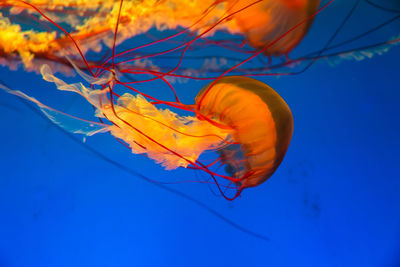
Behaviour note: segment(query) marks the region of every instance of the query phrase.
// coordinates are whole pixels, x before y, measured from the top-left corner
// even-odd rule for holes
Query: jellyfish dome
[[[321,0],[266,0],[256,3],[252,0],[228,0],[228,5],[227,9],[235,13],[234,18],[238,26],[245,35],[250,45],[255,48],[262,49],[272,42],[285,35],[277,45],[273,45],[264,50],[264,54],[270,56],[287,55],[302,39],[306,34],[310,27],[313,21],[313,16],[317,11]],[[239,12],[245,8],[245,12]],[[293,28],[300,24],[296,29]]]
[[[232,177],[241,178],[239,192],[244,188],[258,186],[269,178],[275,171],[282,161],[290,143],[293,130],[293,120],[291,111],[283,99],[269,86],[257,80],[251,78],[238,76],[220,78],[217,82],[205,86],[196,97],[196,103],[199,113],[215,120],[232,128],[232,135],[237,144],[228,145],[220,150],[221,161],[227,165],[226,170]]]

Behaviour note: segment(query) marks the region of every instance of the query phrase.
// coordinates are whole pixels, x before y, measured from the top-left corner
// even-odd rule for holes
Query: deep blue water
[[[346,60],[332,66],[324,62],[318,62],[301,75],[259,78],[278,91],[290,106],[294,117],[294,133],[292,143],[282,164],[272,178],[257,188],[245,190],[242,196],[231,203],[214,195],[207,186],[199,184],[186,184],[162,186],[145,181],[139,174],[157,180],[193,180],[198,174],[189,170],[166,171],[148,159],[135,155],[106,134],[89,137],[84,144],[80,135],[68,135],[45,119],[16,97],[0,92],[1,149],[0,154],[0,266],[210,266],[400,266],[400,167],[399,163],[400,101],[399,68],[400,50],[398,46],[383,54],[359,61]],[[73,106],[90,115],[90,107],[84,101],[70,94],[58,92],[38,75],[21,70],[13,71],[0,67],[0,78],[10,86],[67,111]],[[305,54],[312,47],[322,47],[353,4],[344,0],[317,18],[309,34],[293,54]],[[359,33],[397,14],[361,7],[338,37],[337,43]],[[355,47],[389,39],[400,32],[399,20],[362,40]],[[188,83],[176,85],[183,96],[189,99],[206,83]],[[382,5],[399,6],[396,1],[381,1]],[[249,234],[246,230],[267,237],[268,241]],[[244,228],[233,227],[232,222]]]

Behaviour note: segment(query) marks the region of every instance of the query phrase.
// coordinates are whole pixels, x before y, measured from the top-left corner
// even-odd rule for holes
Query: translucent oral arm
[[[84,134],[85,135],[90,136],[95,134],[109,131],[109,125],[92,121],[87,120],[67,114],[63,112],[48,106],[18,90],[13,90],[1,84],[0,85],[0,89],[10,94],[14,95],[31,102],[37,105],[44,114],[53,122],[68,131],[74,133]]]

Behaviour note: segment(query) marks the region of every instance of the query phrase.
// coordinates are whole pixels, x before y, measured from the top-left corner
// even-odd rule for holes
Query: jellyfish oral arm
[[[13,90],[1,84],[0,85],[0,89],[8,93],[16,96],[33,103],[37,105],[44,114],[54,123],[60,126],[69,132],[83,134],[89,136],[93,135],[97,133],[101,133],[109,131],[108,125],[101,123],[83,119],[60,111],[44,104],[34,98],[29,96],[22,92],[17,90]]]

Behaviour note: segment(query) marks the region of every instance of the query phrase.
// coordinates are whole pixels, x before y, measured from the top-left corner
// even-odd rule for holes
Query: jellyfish
[[[216,177],[228,180],[238,190],[233,197],[228,197],[221,191],[226,198],[231,200],[239,196],[243,189],[260,185],[272,175],[281,163],[291,140],[293,128],[293,121],[291,111],[283,99],[271,88],[262,82],[248,77],[228,76],[206,85],[196,96],[195,103],[184,108],[188,109],[192,106],[195,116],[182,116],[168,109],[159,109],[144,98],[141,94],[135,95],[126,93],[113,100],[108,97],[111,89],[91,89],[81,84],[68,84],[54,75],[48,65],[44,65],[41,70],[44,79],[55,84],[59,90],[73,92],[82,96],[96,109],[95,113],[96,117],[108,120],[110,124],[89,121],[63,113],[19,91],[13,91],[1,86],[1,89],[35,103],[50,120],[71,132],[91,136],[97,133],[109,132],[116,138],[124,142],[134,154],[144,154],[168,170],[190,166],[212,176],[219,187]],[[217,151],[219,155],[217,159],[230,176],[214,172],[199,160],[201,154],[206,151]],[[96,83],[110,83],[105,79],[98,79]]]
[[[260,62],[257,67],[237,68],[231,71],[236,75],[286,75],[286,67],[292,68],[310,59],[323,59],[328,57],[332,61],[356,58],[366,50],[367,57],[382,53],[400,42],[398,36],[392,36],[379,44],[362,49],[355,48],[340,51],[327,55],[313,51],[306,55],[287,60],[282,64],[271,65],[263,62],[262,56],[286,56],[298,45],[308,32],[317,16],[325,16],[326,8],[335,5],[335,0],[320,6],[320,0],[203,0],[187,1],[179,0],[157,1],[109,1],[81,2],[77,4],[74,0],[58,1],[47,4],[40,0],[27,1],[1,1],[0,6],[0,64],[15,69],[22,65],[25,70],[38,72],[43,64],[50,65],[53,70],[64,73],[73,73],[66,56],[82,69],[89,71],[90,66],[98,66],[99,58],[92,55],[102,53],[110,62],[113,46],[117,46],[114,57],[120,67],[151,66],[153,71],[167,72],[172,69],[164,65],[166,58],[173,58],[177,64],[180,57],[185,56],[186,61],[174,70],[174,74],[192,78],[207,75],[211,72],[223,72],[231,65],[244,60],[249,56],[256,55]],[[190,51],[198,51],[197,60],[188,55]],[[366,32],[348,40],[353,41],[371,33]],[[346,42],[338,46],[326,46],[323,51],[344,46]],[[133,47],[131,43],[127,44],[132,38],[140,44]],[[219,56],[210,53],[210,47],[215,48]],[[169,32],[163,35],[154,36],[154,29],[158,33]],[[233,53],[235,57],[224,55]],[[392,18],[392,23],[398,18]]]

